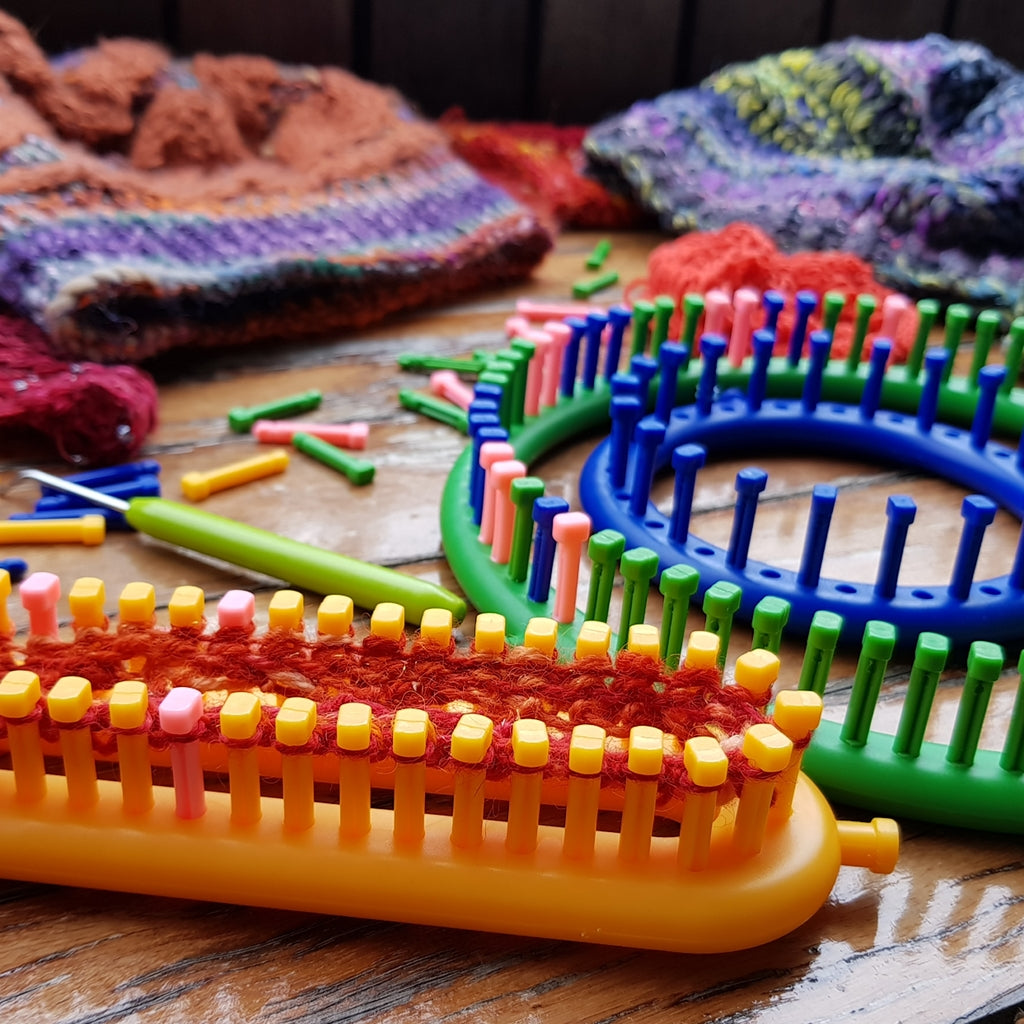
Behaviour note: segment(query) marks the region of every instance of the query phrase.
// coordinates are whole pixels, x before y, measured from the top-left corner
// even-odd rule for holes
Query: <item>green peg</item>
[[[789,618],[791,607],[790,602],[776,596],[769,595],[761,599],[755,607],[752,616],[753,635],[752,648],[766,650],[779,655],[783,630]]]
[[[1000,386],[1000,393],[1008,394],[1016,385],[1024,351],[1024,317],[1018,317],[1012,322],[1009,332],[1009,342],[1005,357],[1006,375]]]
[[[1022,652],[1018,665],[1018,688],[1007,731],[1006,739],[999,763],[1003,770],[1018,774],[1024,772],[1024,652]]]
[[[227,416],[229,426],[234,433],[248,433],[257,419],[274,419],[292,416],[318,408],[322,400],[322,393],[318,390],[310,390],[303,393],[256,406],[231,409]]]
[[[954,304],[949,306],[946,312],[944,346],[950,354],[943,372],[943,382],[948,381],[953,371],[955,359],[965,330],[971,316],[971,308],[964,304]]]
[[[370,483],[375,476],[375,465],[364,458],[357,457],[322,439],[303,432],[298,432],[293,435],[291,443],[298,450],[344,475],[355,485],[364,485]]]
[[[502,370],[491,368],[491,363],[478,377],[478,382],[496,384],[502,388],[502,396],[499,407],[499,419],[503,427],[508,430],[511,424],[511,403],[512,389],[511,385],[512,377],[508,364],[504,365],[509,368]]]
[[[823,299],[823,329],[834,335],[834,333],[846,301],[844,293],[831,291],[826,293]]]
[[[914,342],[906,364],[908,378],[915,381],[918,377],[922,367],[929,336],[937,318],[940,307],[938,302],[933,299],[922,299],[917,302],[919,320]]]
[[[820,610],[814,614],[808,634],[798,685],[798,690],[809,690],[823,697],[828,680],[834,655],[843,627],[843,619],[835,613]]]
[[[633,304],[632,312],[633,330],[630,357],[643,354],[646,349],[650,322],[655,315],[655,305],[647,300],[640,300]]]
[[[687,347],[688,355],[680,370],[684,371],[688,368],[689,362],[695,354],[696,331],[698,322],[705,309],[705,301],[702,295],[695,293],[691,293],[684,296],[683,307],[683,325],[679,342]]]
[[[942,635],[929,632],[919,634],[903,709],[892,747],[894,754],[915,759],[919,755],[939,678],[946,665],[951,647],[950,639]]]
[[[662,295],[655,298],[654,303],[655,310],[653,331],[652,329],[650,354],[653,358],[657,358],[661,346],[667,338],[671,318],[675,311],[675,302],[670,296]]]
[[[526,476],[511,480],[510,499],[515,509],[509,565],[509,578],[514,582],[524,582],[528,579],[530,551],[533,529],[532,511],[535,500],[544,494],[544,481],[538,477]]]
[[[718,581],[705,592],[703,603],[703,610],[705,614],[705,630],[718,635],[720,639],[718,662],[719,669],[723,669],[726,663],[734,616],[739,609],[742,598],[742,591],[740,587],[726,581]]]
[[[1004,664],[1004,651],[999,645],[985,641],[976,641],[970,645],[967,662],[968,668],[963,690],[946,755],[946,762],[969,767],[973,764],[985,716],[995,681],[999,678]]]
[[[840,733],[840,739],[851,746],[860,747],[865,745],[886,668],[895,648],[896,638],[896,628],[892,624],[877,620],[869,620],[866,625],[849,704]]]
[[[593,278],[579,280],[572,285],[572,296],[577,299],[585,299],[618,283],[620,275],[614,271],[609,271]]]
[[[524,413],[526,389],[526,381],[529,363],[529,355],[520,347],[516,347],[513,341],[509,348],[498,353],[498,359],[512,364],[512,392],[510,410],[510,423],[513,428],[521,426],[524,420]]]
[[[592,566],[585,616],[586,620],[608,622],[611,595],[614,584],[617,567],[625,549],[625,537],[619,532],[610,529],[606,529],[592,535],[589,540],[588,551]]]
[[[674,670],[679,664],[688,616],[689,604],[699,585],[699,573],[696,568],[682,563],[665,569],[659,581],[659,589],[664,598],[662,622],[660,637],[660,657],[667,667]]]
[[[857,297],[856,304],[856,316],[852,341],[846,363],[848,372],[856,372],[860,364],[870,319],[876,310],[878,303],[876,298],[870,294],[862,294]]]
[[[620,561],[619,570],[624,582],[620,622],[617,638],[616,650],[620,650],[626,646],[630,627],[644,621],[651,580],[657,573],[659,562],[657,554],[650,549],[639,547],[625,552]]]
[[[486,364],[486,360],[479,358],[460,358],[418,355],[414,353],[406,353],[398,356],[396,361],[398,366],[402,369],[409,372],[431,372],[437,370],[450,370],[467,375],[475,375],[482,371]]]
[[[405,408],[421,414],[459,430],[464,433],[468,433],[468,417],[465,411],[452,403],[432,395],[405,389],[401,389],[398,395],[400,404]]]
[[[611,241],[606,238],[599,240],[585,262],[586,268],[590,270],[600,270],[611,252]]]
[[[975,336],[972,362],[968,377],[971,388],[977,389],[980,370],[986,365],[996,331],[1001,321],[1000,315],[995,310],[984,310],[978,316],[975,327]]]

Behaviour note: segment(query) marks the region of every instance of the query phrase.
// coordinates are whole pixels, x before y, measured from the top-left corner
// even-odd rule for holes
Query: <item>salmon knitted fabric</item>
[[[441,131],[413,116],[399,96],[338,69],[283,66],[264,58],[199,56],[187,61],[172,60],[159,46],[136,40],[112,40],[49,62],[19,22],[0,11],[0,298],[44,329],[59,356],[128,363],[183,345],[217,345],[317,335],[370,323],[385,314],[527,275],[551,245],[550,235],[536,216],[453,155]]]

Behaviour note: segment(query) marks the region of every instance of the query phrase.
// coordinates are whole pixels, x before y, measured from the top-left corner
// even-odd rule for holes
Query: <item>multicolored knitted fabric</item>
[[[1024,312],[1024,76],[977,45],[931,35],[912,42],[875,42],[856,38],[815,49],[797,49],[726,67],[697,86],[640,103],[592,128],[583,146],[597,171],[617,174],[672,233],[717,229],[733,221],[747,221],[767,231],[784,251],[839,248],[871,261],[880,279],[904,292],[927,293]]]
[[[440,130],[413,117],[399,96],[335,68],[285,67],[260,57],[198,57],[176,62],[155,44],[117,39],[48,62],[20,23],[0,13],[0,298],[45,329],[58,355],[112,362],[133,362],[174,347],[292,339],[363,325],[392,312],[527,275],[551,245],[550,235],[536,216],[455,157]]]

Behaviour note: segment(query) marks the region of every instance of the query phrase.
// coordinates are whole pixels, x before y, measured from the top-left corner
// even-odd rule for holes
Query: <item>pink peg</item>
[[[248,630],[252,629],[255,612],[255,599],[253,593],[241,590],[229,590],[219,600],[217,610],[218,626],[223,629],[227,628]]]
[[[910,299],[900,294],[891,294],[884,299],[882,306],[882,321],[877,336],[881,338],[895,339],[898,326],[903,316],[911,306]]]
[[[489,441],[480,446],[479,465],[484,471],[483,499],[479,539],[483,544],[491,544],[494,530],[494,492],[491,480],[491,468],[497,462],[514,459],[515,451],[511,444],[500,441]]]
[[[47,572],[34,572],[21,583],[19,589],[21,602],[29,615],[29,633],[34,636],[57,639],[59,634],[57,611],[57,604],[60,597],[60,581],[57,575]]]
[[[177,816],[184,819],[200,818],[205,812],[205,793],[199,743],[198,738],[171,743],[171,765]],[[159,720],[161,729],[169,735],[177,737],[189,736],[202,718],[203,710],[202,692],[189,687],[173,687],[159,704]]]
[[[494,490],[493,535],[491,562],[503,565],[509,563],[515,510],[510,494],[512,480],[526,476],[527,468],[523,462],[516,460],[503,460],[493,464],[490,471],[491,485]]]
[[[252,429],[253,436],[261,443],[280,444],[289,444],[295,433],[302,432],[322,439],[340,448],[353,449],[365,449],[370,426],[364,422],[354,422],[343,424],[325,424],[291,421],[257,420]]]
[[[552,536],[557,545],[558,555],[556,578],[556,589],[553,614],[553,618],[560,623],[569,623],[575,620],[580,560],[591,531],[591,519],[583,512],[565,512],[555,516],[552,522]]]
[[[710,334],[723,335],[732,305],[730,298],[727,292],[722,289],[711,289],[705,296],[705,324],[703,334]]]
[[[559,321],[550,321],[544,324],[544,329],[550,336],[552,340],[547,350],[542,382],[540,402],[544,407],[552,407],[557,404],[562,364],[565,350],[571,337],[572,332],[569,326]]]
[[[547,330],[533,330],[528,339],[535,344],[535,353],[528,366],[524,407],[525,416],[535,416],[539,414],[544,376],[553,340],[552,335]]]
[[[585,317],[591,312],[606,312],[601,307],[584,303],[562,302],[545,302],[526,299],[519,299],[516,303],[516,313],[530,321],[543,323],[552,320],[560,321],[566,317],[573,316]]]
[[[734,297],[734,308],[735,312],[733,326],[728,348],[728,360],[734,366],[740,366],[751,350],[751,340],[753,325],[753,319],[759,305],[760,295],[754,288],[739,288]]]
[[[432,393],[449,401],[466,411],[474,397],[473,389],[464,383],[453,370],[438,370],[431,374],[429,380],[429,386]]]

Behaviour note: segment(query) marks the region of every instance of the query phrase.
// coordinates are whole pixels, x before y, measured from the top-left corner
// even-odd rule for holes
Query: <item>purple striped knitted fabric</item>
[[[724,68],[697,87],[665,94],[602,122],[589,132],[584,145],[595,171],[620,178],[672,233],[717,229],[733,221],[751,222],[766,231],[784,251],[841,248],[872,262],[880,279],[899,290],[1024,311],[1024,77],[980,46],[931,35],[912,42],[881,42],[853,39],[815,49],[799,49]]]

